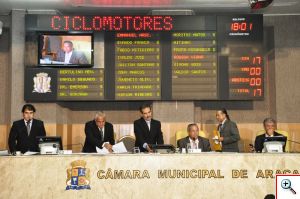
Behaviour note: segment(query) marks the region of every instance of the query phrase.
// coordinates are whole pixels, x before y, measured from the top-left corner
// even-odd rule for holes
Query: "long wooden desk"
[[[203,153],[201,154],[137,154],[109,155],[105,156],[80,154],[67,155],[31,156],[0,156],[1,185],[0,192],[0,198],[69,198],[193,198],[262,198],[269,193],[275,194],[275,173],[300,173],[300,154],[248,154],[226,153]],[[67,186],[67,181],[70,185],[72,177],[77,176],[79,171],[82,178],[80,182],[86,186]]]

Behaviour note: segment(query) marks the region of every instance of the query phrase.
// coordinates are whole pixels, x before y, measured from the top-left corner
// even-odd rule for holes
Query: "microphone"
[[[300,144],[300,142],[298,141],[290,140],[286,140],[293,143]]]

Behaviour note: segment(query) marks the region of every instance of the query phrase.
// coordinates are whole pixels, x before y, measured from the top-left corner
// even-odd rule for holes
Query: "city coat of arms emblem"
[[[91,189],[90,186],[90,169],[86,168],[86,162],[82,160],[77,160],[72,162],[71,163],[71,168],[67,169],[67,178],[66,182],[67,186],[66,185],[66,190],[71,190],[69,189],[76,190],[87,189]]]
[[[36,74],[35,78],[34,76],[33,79],[34,84],[33,87],[33,91],[31,92],[35,93],[33,92],[42,93],[47,93],[51,92],[51,83],[50,85],[51,81],[51,77],[46,73],[41,72],[41,73]]]

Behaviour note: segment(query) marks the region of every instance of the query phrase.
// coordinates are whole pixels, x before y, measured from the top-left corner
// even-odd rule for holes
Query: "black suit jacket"
[[[29,135],[28,135],[26,126],[23,118],[22,120],[15,121],[12,126],[10,132],[8,141],[10,152],[20,151],[24,153],[28,151],[34,151],[38,152],[39,150],[38,143],[36,137],[39,136],[46,136],[46,132],[45,130],[43,121],[33,119],[31,128],[30,133]]]
[[[85,131],[86,137],[85,142],[83,147],[82,152],[88,153],[92,153],[96,152],[96,147],[102,149],[102,146],[104,142],[108,142],[112,145],[114,145],[115,144],[114,135],[113,125],[111,123],[107,122],[105,122],[104,129],[104,141],[101,141],[101,134],[99,129],[97,125],[96,124],[95,120],[94,120],[87,122],[85,125]]]
[[[238,143],[238,142],[240,139],[239,131],[237,127],[236,123],[233,122],[229,120],[226,120],[220,130],[220,136],[224,138],[223,142],[222,143],[222,151],[225,152],[239,152]]]
[[[199,143],[198,144],[198,148],[202,148],[200,149],[204,152],[212,151],[211,150],[210,144],[208,139],[204,138],[205,137],[198,136]],[[180,149],[185,148],[186,148],[187,143],[190,143],[189,136],[186,137],[181,139],[177,141],[177,145]]]
[[[150,127],[151,125],[150,132],[146,121],[142,118],[139,119],[135,121],[134,122],[134,133],[136,138],[135,145],[137,147],[139,147],[141,152],[143,152],[147,151],[143,146],[144,143],[151,144],[164,144],[163,135],[162,131],[161,130],[161,125],[160,121],[152,119],[151,120]]]
[[[85,53],[81,53],[83,52],[73,50],[72,54],[69,61],[70,64],[88,64],[88,61],[84,54]],[[59,50],[57,53],[57,59],[55,60],[62,62],[66,61],[65,60],[65,52],[63,50]]]
[[[256,135],[255,142],[255,151],[258,152],[262,152],[262,151],[264,147],[265,137],[265,133],[257,136]],[[276,132],[274,132],[274,136],[283,136],[283,135]],[[285,144],[283,150],[284,152],[285,150]]]

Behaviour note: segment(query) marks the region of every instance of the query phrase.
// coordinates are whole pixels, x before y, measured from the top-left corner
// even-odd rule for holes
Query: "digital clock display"
[[[234,22],[232,23],[231,24],[231,31],[235,32],[240,31],[252,31],[253,27],[253,23],[241,22]]]

